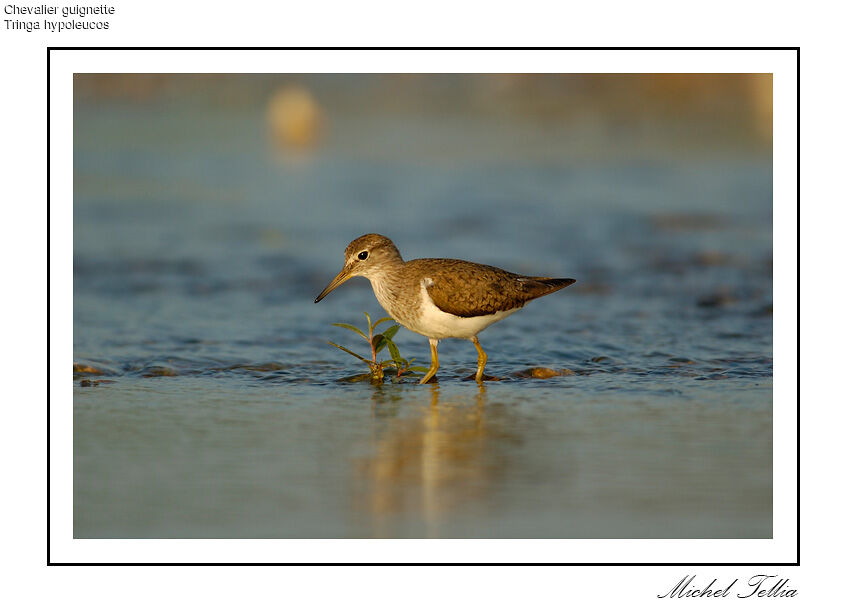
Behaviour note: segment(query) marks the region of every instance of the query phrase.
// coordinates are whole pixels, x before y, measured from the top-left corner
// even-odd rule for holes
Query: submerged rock
[[[89,379],[84,379],[80,380],[80,387],[87,387],[98,386],[101,384],[109,384],[116,382],[112,380],[102,379],[93,380]]]
[[[716,308],[732,304],[738,301],[737,300],[736,296],[725,290],[721,290],[713,294],[702,296],[697,301],[697,306],[703,308]]]
[[[702,266],[724,266],[731,262],[731,258],[728,254],[718,251],[704,251],[694,254],[692,259],[695,264]]]
[[[162,366],[154,366],[146,369],[142,375],[142,377],[170,377],[177,376],[178,372],[171,368]]]
[[[525,378],[546,379],[559,376],[568,376],[576,374],[572,370],[565,368],[560,370],[556,370],[545,367],[535,367],[516,372],[515,375],[519,378]]]

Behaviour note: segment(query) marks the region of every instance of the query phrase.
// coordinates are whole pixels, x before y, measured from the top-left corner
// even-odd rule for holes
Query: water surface
[[[321,143],[306,153],[275,152],[267,141],[263,115],[253,108],[212,109],[83,101],[74,109],[74,537],[275,538],[398,537],[505,538],[770,538],[772,534],[772,312],[771,161],[758,154],[730,149],[690,155],[649,147],[640,155],[582,155],[566,131],[542,121],[417,114],[365,116],[334,108],[331,128]],[[441,366],[437,384],[344,382],[363,370],[355,360],[326,344],[329,339],[365,353],[355,336],[330,322],[364,323],[363,310],[383,316],[366,280],[353,280],[315,306],[314,297],[339,270],[348,240],[369,231],[390,235],[405,257],[454,257],[483,262],[526,274],[575,277],[578,284],[537,301],[480,335],[494,380],[481,386],[465,379],[474,373],[476,352],[468,341],[448,340],[439,345]],[[428,364],[427,340],[403,329],[395,338],[404,355]],[[536,366],[566,373],[549,379],[529,379],[522,373]]]

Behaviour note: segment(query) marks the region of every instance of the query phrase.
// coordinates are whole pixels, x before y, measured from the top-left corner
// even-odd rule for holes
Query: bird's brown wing
[[[522,307],[529,301],[567,286],[575,282],[573,279],[556,279],[537,277],[525,277],[494,267],[457,260],[430,260],[429,262],[438,262],[438,266],[428,265],[426,260],[415,260],[422,262],[422,267],[426,272],[424,276],[433,282],[427,285],[427,291],[434,304],[443,311],[461,317],[474,317]]]

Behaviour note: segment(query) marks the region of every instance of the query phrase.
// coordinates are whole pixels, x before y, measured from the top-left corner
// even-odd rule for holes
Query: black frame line
[[[616,567],[648,566],[663,567],[699,566],[706,567],[726,566],[737,567],[800,566],[801,541],[800,536],[800,443],[800,275],[800,137],[800,84],[800,47],[536,47],[95,47],[47,46],[46,51],[46,97],[47,133],[46,137],[47,233],[47,364],[49,373],[50,359],[50,157],[51,120],[50,51],[501,51],[763,51],[796,51],[797,85],[797,151],[797,303],[797,555],[796,561],[788,562],[601,562],[359,562],[53,562],[50,558],[50,388],[48,382],[47,424],[47,561],[46,566],[561,566]]]
[[[355,51],[494,51],[500,50],[517,51],[672,51],[787,51],[794,50],[799,52],[800,47],[616,47],[332,47],[328,46],[322,47],[140,47],[71,47],[53,46],[47,47],[48,53],[52,50],[93,50],[97,51],[108,50],[118,50],[197,51],[340,51],[348,50]]]

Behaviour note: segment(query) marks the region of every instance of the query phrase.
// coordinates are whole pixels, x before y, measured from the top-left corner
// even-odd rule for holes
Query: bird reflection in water
[[[373,432],[369,457],[357,463],[356,509],[372,521],[373,537],[441,537],[440,527],[447,515],[460,515],[472,506],[476,514],[484,508],[495,476],[503,470],[498,456],[487,443],[494,437],[503,438],[486,420],[486,393],[484,385],[480,384],[475,395],[441,400],[438,383],[431,385],[429,405],[408,409],[408,398],[400,391],[375,390],[372,402]]]

